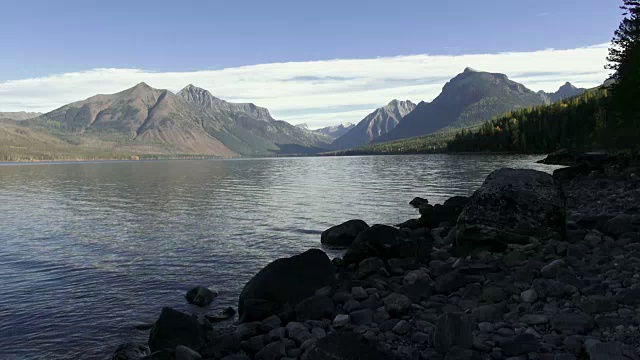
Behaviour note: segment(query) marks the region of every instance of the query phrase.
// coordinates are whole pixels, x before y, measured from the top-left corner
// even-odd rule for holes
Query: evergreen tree
[[[640,137],[640,0],[624,0],[621,8],[624,12],[624,17],[619,27],[615,32],[608,58],[610,64],[606,67],[614,71],[612,77],[615,81],[611,88],[613,94],[612,105],[616,115],[607,126],[613,141],[619,146],[636,146]]]

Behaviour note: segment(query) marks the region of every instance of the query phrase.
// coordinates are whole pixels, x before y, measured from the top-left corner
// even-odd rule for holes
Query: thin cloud
[[[417,55],[362,59],[340,59],[324,61],[276,63],[222,69],[184,72],[157,72],[140,69],[98,69],[4,82],[0,83],[0,111],[49,111],[68,103],[84,99],[96,94],[115,93],[143,81],[156,88],[164,88],[176,92],[189,83],[208,89],[216,96],[233,102],[252,102],[269,108],[274,117],[294,123],[306,123],[312,128],[347,122],[357,122],[376,107],[385,105],[392,99],[407,99],[414,102],[429,101],[438,95],[446,81],[468,67],[486,71],[504,73],[533,90],[554,91],[568,80],[580,87],[592,87],[601,83],[608,77],[608,71],[604,69],[609,43],[567,50],[549,49],[531,52],[511,52],[492,54],[454,55]]]

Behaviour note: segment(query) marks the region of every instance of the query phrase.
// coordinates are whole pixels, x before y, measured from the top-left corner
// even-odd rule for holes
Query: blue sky
[[[441,55],[466,56],[474,54],[525,53],[548,49],[573,49],[608,43],[621,18],[618,0],[536,1],[503,0],[415,1],[333,1],[231,1],[223,0],[201,1],[120,1],[68,0],[64,1],[0,0],[0,94],[14,94],[6,85],[18,81],[54,75],[92,71],[96,69],[132,69],[159,73],[233,69],[250,65],[278,63],[307,63],[320,60],[347,59],[373,59],[413,55]],[[15,110],[19,105],[35,110],[58,105],[54,100],[38,105],[35,96],[31,102],[0,102],[0,111]],[[296,107],[284,107],[267,101],[261,105],[275,106],[274,112],[292,116],[291,121],[299,114],[306,119],[319,111],[314,103],[312,112],[298,112]],[[241,100],[238,94],[215,88],[216,95]],[[354,105],[347,102],[338,106],[334,104],[324,110],[324,114]],[[308,80],[311,75],[299,74],[297,80]],[[413,101],[432,98],[433,94],[429,93]],[[591,70],[601,70],[605,59]],[[455,75],[457,71],[445,72],[439,76]],[[369,103],[358,105],[363,113]],[[439,87],[447,80],[440,80]],[[344,121],[358,121],[353,118]]]

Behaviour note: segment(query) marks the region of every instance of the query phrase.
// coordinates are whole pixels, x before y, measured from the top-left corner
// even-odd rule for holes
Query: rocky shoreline
[[[326,230],[321,237],[321,243],[348,247],[343,257],[330,260],[323,251],[315,249],[270,263],[246,284],[238,300],[238,323],[222,328],[212,325],[215,321],[235,316],[232,308],[216,317],[196,317],[165,307],[150,331],[148,344],[124,344],[111,356],[115,360],[152,359],[269,359],[368,359],[484,359],[503,360],[640,359],[640,185],[638,161],[621,159],[612,162],[610,156],[572,164],[550,175],[532,170],[500,169],[490,175],[472,197],[454,197],[442,204],[430,205],[427,199],[415,198],[410,204],[420,209],[421,217],[395,226],[372,225],[356,219]],[[187,296],[191,301],[205,307],[216,295],[198,287]]]

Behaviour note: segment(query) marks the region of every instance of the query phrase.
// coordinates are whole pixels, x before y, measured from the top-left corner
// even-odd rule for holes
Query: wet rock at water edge
[[[324,231],[321,235],[321,244],[345,247],[351,245],[359,233],[369,228],[369,225],[365,222],[361,220],[351,220],[332,227]]]
[[[199,349],[204,343],[204,335],[200,325],[194,317],[171,308],[163,308],[159,317],[150,332],[148,345],[151,351],[154,352],[165,349],[169,349],[173,350],[177,345],[183,345],[193,349]]]
[[[420,207],[429,203],[429,202],[427,199],[419,197],[416,197],[410,201],[409,204],[414,207],[416,208],[420,208]]]
[[[137,360],[141,358],[150,354],[150,348],[145,344],[127,343],[119,346],[115,351],[110,360]]]
[[[185,295],[186,300],[190,303],[202,307],[207,306],[212,303],[214,299],[218,296],[218,293],[207,288],[202,286],[196,286],[187,292]]]
[[[504,251],[509,244],[527,245],[532,237],[541,240],[552,238],[562,238],[565,231],[565,197],[560,185],[548,174],[534,170],[516,169],[501,169],[495,171],[488,176],[483,184],[473,195],[457,221],[456,254],[467,254],[477,249],[487,249],[495,251]]]
[[[260,320],[277,313],[287,304],[291,307],[295,307],[300,301],[314,295],[317,290],[326,286],[335,287],[336,282],[334,266],[325,253],[317,249],[311,249],[301,254],[288,258],[282,258],[274,261],[258,272],[245,286],[240,294],[238,311],[242,321],[247,322],[255,320]]]

